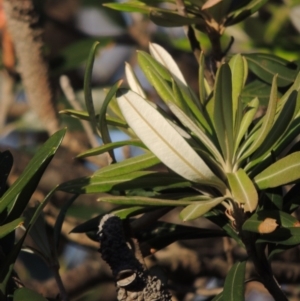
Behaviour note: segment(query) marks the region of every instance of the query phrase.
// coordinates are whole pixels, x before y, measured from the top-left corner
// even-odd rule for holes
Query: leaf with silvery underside
[[[232,57],[229,62],[229,66],[231,70],[232,80],[232,97],[233,123],[235,127],[235,128],[239,128],[239,124],[236,124],[236,121],[240,119],[237,118],[237,112],[239,111],[238,106],[242,107],[243,105],[241,102],[240,97],[243,88],[247,77],[247,62],[244,57],[243,57],[239,54],[237,54]]]
[[[226,277],[224,285],[223,295],[223,299],[227,301],[244,301],[245,299],[244,293],[245,289],[245,277],[246,265],[246,261],[242,261],[244,262],[238,262],[233,265],[230,270]]]
[[[150,171],[137,171],[118,176],[108,177],[100,175],[93,175],[89,177],[85,177],[69,181],[62,184],[58,186],[58,190],[76,194],[108,192],[113,190],[115,191],[119,191],[142,188],[152,188],[165,187],[165,189],[175,187],[190,187],[191,183],[185,180],[181,177],[177,175],[173,175],[168,173],[162,173]]]
[[[147,77],[152,86],[153,86],[159,95],[165,103],[173,102],[174,104],[177,101],[173,93],[171,85],[171,81],[169,82],[163,79],[163,77],[154,69],[150,67],[148,67]]]
[[[259,174],[254,178],[254,180],[259,189],[263,189],[275,187],[283,185],[294,182],[300,179],[300,152],[296,152],[281,159],[274,163]]]
[[[228,173],[227,176],[232,194],[235,201],[236,201],[240,204],[244,204],[244,208],[245,212],[252,212],[256,209],[258,202],[258,195],[256,189],[251,180],[243,169],[240,169],[236,172],[232,173]]]
[[[171,82],[171,78],[172,78],[169,70],[166,69],[162,64],[157,61],[151,56],[147,53],[142,51],[137,51],[137,55],[138,61],[139,66],[140,66],[148,80],[149,80],[148,75],[149,70],[155,70],[163,79],[168,81]]]
[[[273,125],[275,117],[277,104],[277,83],[276,85],[277,76],[274,76],[273,81],[270,97],[269,104],[261,125],[252,135],[248,138],[240,149],[238,157],[240,162],[247,158],[252,154],[263,144]]]
[[[131,66],[127,63],[125,63],[125,72],[127,81],[129,86],[132,91],[140,95],[141,97],[146,98],[146,95],[142,87],[133,70]]]
[[[189,205],[183,209],[180,213],[180,217],[183,221],[187,221],[192,220],[204,215],[206,213],[213,208],[220,204],[220,203],[226,199],[227,198],[221,197],[217,197],[219,198],[215,198],[205,201],[207,200],[200,201],[193,204]]]
[[[65,109],[67,110],[62,110],[58,113],[68,115],[82,120],[89,121],[90,119],[87,111],[81,111],[70,109]],[[107,124],[112,126],[128,128],[128,127],[127,123],[119,119],[113,117],[107,116],[106,115],[106,120]],[[96,115],[96,119],[98,119],[98,116],[100,115]]]
[[[93,66],[97,49],[98,45],[100,44],[99,42],[95,42],[92,47],[88,58],[85,72],[84,77],[84,94],[86,107],[90,117],[91,125],[96,133],[97,129],[98,124],[96,119],[96,115],[93,101],[91,85],[92,79]]]
[[[195,124],[182,110],[175,105],[173,104],[169,104],[169,107],[173,114],[179,119],[181,123],[197,136],[199,139],[213,156],[216,160],[218,162],[222,165],[224,165],[224,161],[219,151],[214,144],[206,134],[200,129]]]
[[[223,192],[226,188],[225,184],[218,178],[213,173],[204,162],[182,137],[166,120],[162,115],[157,112],[154,108],[138,95],[131,91],[127,91],[123,90],[117,98],[119,106],[121,109],[125,118],[130,126],[142,141],[164,164],[184,178],[197,183],[214,187]]]
[[[76,156],[76,158],[82,158],[99,155],[111,150],[125,146],[129,146],[130,145],[143,148],[146,148],[144,144],[139,140],[137,139],[133,139],[135,140],[127,140],[109,143],[106,144],[99,147],[93,148],[86,151]]]
[[[244,114],[241,121],[240,126],[238,130],[237,136],[235,140],[235,146],[234,153],[236,153],[242,140],[250,126],[253,121],[255,115],[257,111],[259,106],[259,102],[258,98],[254,98],[251,102],[248,103],[244,110]]]
[[[164,48],[159,45],[154,43],[150,43],[149,48],[151,55],[170,72],[172,76],[181,89],[183,89],[185,93],[187,93],[189,98],[191,98],[195,103],[199,102],[197,97],[187,84],[178,66],[172,57]]]
[[[135,196],[105,196],[99,198],[98,201],[106,202],[119,205],[145,206],[184,206],[192,204],[192,203],[197,201],[201,201],[201,202],[209,199],[210,198],[204,196],[200,196],[197,198],[190,200],[192,199],[187,199],[171,200],[167,199],[151,198]]]
[[[296,64],[290,62],[273,55],[269,54],[257,53],[252,54],[244,54],[248,62],[249,69],[256,75],[263,80],[271,84],[274,76],[278,73],[278,79],[277,83],[279,87],[284,87],[289,85],[293,83],[299,71]]]
[[[232,88],[231,71],[228,64],[223,64],[218,71],[217,76],[215,87],[214,106],[214,119],[215,129],[217,136],[223,155],[225,161],[228,166],[226,166],[230,169],[232,164],[233,152],[234,145],[233,144],[233,122],[232,99]]]
[[[154,154],[150,153],[146,153],[146,154],[141,155],[124,160],[124,161],[109,165],[102,168],[95,172],[94,175],[98,176],[109,177],[120,176],[129,173],[133,172],[138,171],[152,167],[160,163],[160,161]]]

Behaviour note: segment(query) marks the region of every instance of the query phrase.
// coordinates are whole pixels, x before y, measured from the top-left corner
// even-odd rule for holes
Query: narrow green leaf
[[[109,134],[108,127],[106,120],[106,114],[107,108],[112,99],[115,95],[117,90],[122,82],[122,80],[120,80],[113,85],[107,94],[104,100],[99,113],[99,132],[100,130],[102,140],[104,144],[111,143],[111,139]],[[113,150],[109,150],[110,157],[112,158],[112,162],[116,162],[116,161]]]
[[[79,111],[71,109],[66,109],[68,110],[62,110],[58,113],[67,115],[83,120],[90,121],[89,115],[88,112],[84,111]],[[106,115],[106,122],[108,125],[125,128],[129,128],[128,127],[127,123],[120,119],[109,116]],[[96,115],[96,119],[98,119],[100,115]]]
[[[0,212],[3,212],[7,207],[9,215],[6,220],[6,222],[10,222],[19,217],[25,208],[29,201],[41,178],[45,170],[55,154],[58,148],[61,143],[66,131],[65,129],[59,131],[50,137],[40,148],[35,155],[28,164],[23,172],[17,180],[10,187],[0,199]]]
[[[109,177],[104,177],[100,175],[94,175],[89,177],[85,177],[74,180],[69,181],[59,185],[58,190],[76,194],[89,193],[94,193],[107,192],[113,190],[120,191],[132,189],[145,188],[150,188],[154,187],[158,189],[158,187],[189,187],[192,185],[181,177],[176,175],[172,175],[168,173],[163,173],[148,171],[138,171],[136,172],[132,172],[128,174],[124,174],[119,176]]]
[[[78,195],[74,195],[68,200],[64,203],[60,210],[56,220],[55,224],[53,228],[54,248],[54,252],[56,257],[57,260],[58,258],[58,254],[57,254],[61,232],[62,226],[67,212],[69,208],[74,202],[77,199]]]
[[[157,25],[159,26],[168,27],[178,27],[182,26],[195,24],[197,22],[197,18],[189,17],[185,17],[171,11],[165,11],[151,10],[149,16],[151,21]]]
[[[226,199],[223,197],[218,197],[220,198],[210,199],[212,200],[198,202],[194,204],[189,205],[183,209],[180,213],[180,218],[184,221],[189,221],[197,218],[203,215],[213,208],[218,205],[223,201]]]
[[[179,134],[157,111],[142,98],[133,92],[124,90],[122,94],[116,98],[126,120],[137,135],[148,148],[167,166],[183,177],[194,182],[215,187],[221,191],[224,191],[225,185],[220,179],[215,176],[205,163]]]
[[[35,301],[46,301],[48,300],[36,292],[27,288],[23,287],[21,288],[19,288],[14,291],[13,300],[14,301],[22,301],[26,300]]]
[[[141,97],[146,98],[146,95],[142,87],[133,70],[131,66],[127,63],[125,63],[125,70],[126,78],[131,90],[136,93],[140,95]]]
[[[245,299],[244,293],[245,289],[245,279],[246,261],[242,261],[244,262],[238,262],[233,265],[228,274],[225,280],[223,294],[223,299],[227,301],[244,301]]]
[[[254,98],[251,102],[250,101],[244,110],[244,115],[242,118],[242,119],[238,132],[235,142],[235,153],[237,151],[241,141],[244,136],[249,128],[249,127],[251,124],[257,111],[259,106],[259,102],[258,98]]]
[[[111,177],[118,176],[137,171],[146,169],[156,165],[160,163],[160,161],[155,155],[151,153],[146,153],[148,154],[145,154],[130,158],[118,163],[112,164],[108,166],[104,167],[99,170],[95,172],[95,175],[107,177]]]
[[[92,77],[93,66],[97,49],[100,43],[99,42],[95,42],[92,47],[87,61],[86,69],[84,77],[84,91],[85,101],[88,113],[90,118],[91,124],[95,132],[97,131],[97,122],[96,117],[93,100],[91,87]]]
[[[231,16],[226,20],[225,24],[226,28],[227,26],[231,26],[240,22],[247,18],[253,14],[261,8],[268,0],[251,0],[246,6],[242,6],[241,9],[238,10],[233,12],[232,16]]]
[[[205,57],[203,51],[202,51],[200,55],[199,62],[199,96],[200,102],[202,105],[204,107],[206,103],[206,96],[205,81],[206,81],[204,73],[205,71]]]
[[[235,55],[230,59],[229,64],[231,70],[232,78],[232,109],[233,123],[235,126],[236,120],[236,115],[238,110],[238,106],[242,105],[240,102],[239,96],[241,95],[244,84],[247,77],[247,63],[244,57],[243,58],[240,54],[236,54],[238,55]]]
[[[124,196],[104,196],[106,197],[101,197],[97,200],[104,202],[108,202],[114,204],[121,205],[142,206],[185,206],[197,201],[197,199],[193,200],[186,199],[172,200],[166,199],[152,198],[144,197]],[[199,195],[198,200],[199,201],[206,200],[210,199],[208,197],[200,196]]]
[[[290,62],[270,54],[257,53],[253,54],[245,54],[250,70],[256,75],[263,80],[271,84],[275,75],[278,74],[278,79],[277,83],[279,87],[284,87],[294,82],[298,72],[296,65],[291,63]]]
[[[139,140],[137,139],[133,139],[135,140],[127,140],[109,143],[106,144],[99,147],[93,148],[86,151],[76,156],[78,158],[82,158],[99,155],[108,151],[121,147],[129,145],[135,146],[143,148],[146,148],[144,144]]]
[[[267,168],[262,172],[255,177],[254,180],[259,189],[263,189],[275,187],[290,183],[300,179],[300,152],[296,152],[279,160]]]
[[[234,200],[241,204],[244,204],[244,208],[245,212],[252,212],[256,209],[258,202],[258,195],[256,190],[251,180],[243,169],[240,169],[236,172],[227,174],[228,179],[231,190]]]
[[[273,79],[272,88],[270,96],[269,104],[261,126],[244,144],[240,152],[240,153],[244,152],[241,156],[240,161],[245,160],[243,159],[247,158],[253,153],[262,145],[271,129],[273,125],[275,117],[278,98],[277,100],[277,83],[276,85],[277,76],[275,75]],[[253,142],[252,143],[249,147],[249,142]]]
[[[231,71],[228,64],[223,64],[219,70],[218,70],[216,83],[215,88],[214,118],[215,128],[219,143],[221,147],[224,159],[228,165],[228,168],[231,169],[232,160],[233,152],[233,123],[232,94],[232,90]]]
[[[1,292],[5,295],[6,291],[6,286],[9,279],[10,279],[14,264],[18,256],[26,236],[36,221],[39,215],[50,199],[53,195],[56,189],[56,187],[50,191],[47,195],[43,201],[36,210],[32,218],[29,222],[29,224],[24,234],[21,238],[14,246],[12,250],[7,256],[3,262],[0,272],[0,288]]]
[[[296,111],[297,99],[296,100],[297,94],[296,90],[290,96],[288,101],[285,104],[279,113],[279,115],[273,125],[271,129],[260,148],[254,153],[250,163],[247,165],[247,169],[251,169],[254,166],[262,161],[265,155],[267,155],[273,150],[275,145],[283,136],[287,130],[292,121]]]
[[[146,14],[146,13],[150,12],[151,7],[150,7],[144,3],[136,1],[135,2],[117,3],[107,3],[103,4],[103,6],[120,11],[131,12],[131,13],[134,12],[142,13]]]
[[[22,217],[19,218],[8,223],[3,224],[5,225],[0,226],[0,238],[6,237],[5,236],[13,231],[17,228],[21,226],[23,223],[25,219]]]

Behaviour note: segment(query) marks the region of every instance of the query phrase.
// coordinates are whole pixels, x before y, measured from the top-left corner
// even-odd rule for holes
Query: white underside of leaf
[[[126,77],[128,84],[132,91],[136,92],[138,94],[144,98],[146,98],[145,92],[143,90],[134,72],[133,71],[131,66],[127,63],[125,63],[125,71]]]
[[[170,125],[166,119],[141,97],[132,91],[128,91],[117,98],[119,106],[127,122],[144,144],[168,167],[183,177],[191,181],[216,187],[221,190],[225,189],[225,184],[213,173],[205,163],[174,128]]]
[[[168,69],[171,73],[173,75],[177,78],[176,79],[183,83],[186,87],[188,85],[187,84],[180,70],[175,61],[174,61],[172,57],[164,48],[159,45],[154,43],[150,43],[149,49],[152,56],[160,63]]]

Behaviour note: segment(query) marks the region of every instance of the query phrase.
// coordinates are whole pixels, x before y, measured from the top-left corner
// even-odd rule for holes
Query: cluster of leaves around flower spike
[[[182,233],[189,233],[189,237],[197,237],[229,235],[242,244],[238,233],[224,214],[224,209],[233,212],[237,206],[243,211],[251,213],[240,229],[258,233],[257,243],[268,243],[270,247],[269,256],[300,243],[300,231],[297,220],[290,215],[299,205],[298,195],[300,174],[299,170],[300,154],[297,143],[284,157],[277,159],[281,153],[294,139],[298,134],[300,125],[299,104],[300,74],[295,74],[289,86],[283,90],[283,94],[279,96],[277,84],[284,76],[280,68],[272,80],[266,113],[260,117],[256,117],[260,102],[258,96],[246,102],[243,93],[249,84],[247,82],[249,56],[235,55],[217,71],[215,86],[211,90],[204,76],[204,57],[200,57],[199,78],[199,97],[191,90],[171,56],[160,45],[150,44],[150,54],[138,51],[138,62],[149,81],[173,115],[149,101],[131,67],[126,64],[126,74],[130,89],[118,89],[120,82],[116,83],[107,94],[99,114],[94,111],[89,83],[85,82],[85,92],[88,112],[69,110],[63,112],[75,117],[90,120],[104,141],[104,145],[81,154],[77,157],[93,156],[108,151],[112,154],[114,149],[124,145],[135,145],[144,149],[144,154],[100,169],[91,176],[78,179],[61,184],[58,189],[75,194],[107,192],[112,194],[99,200],[121,205],[112,212],[123,219],[162,207],[184,207],[179,216],[185,221],[204,216],[219,225],[224,230],[215,234],[207,229],[197,229],[157,223],[144,235],[140,233],[140,241],[152,244],[157,249],[165,246],[174,240],[182,238]],[[128,134],[131,140],[111,143],[109,135],[108,125],[113,125]],[[233,281],[238,285],[242,285],[243,277],[235,278],[236,272],[244,275],[245,263],[234,266],[227,278],[234,277],[228,283]],[[86,232],[98,223],[99,217],[74,229],[75,232]],[[93,46],[90,56],[87,71],[87,78],[91,72],[97,44]],[[162,162],[170,169],[163,171],[155,171],[148,169]],[[282,191],[283,185],[295,184],[288,194],[284,195]],[[229,288],[223,291],[226,297],[232,293]],[[161,235],[155,238],[153,229],[160,231]],[[277,69],[270,63],[272,70],[266,68],[268,74]],[[272,57],[263,57],[268,59],[272,62]],[[263,56],[257,55],[258,60]]]

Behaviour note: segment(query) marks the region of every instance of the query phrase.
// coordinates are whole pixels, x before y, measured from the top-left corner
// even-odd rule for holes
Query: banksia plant
[[[82,158],[109,152],[112,164],[98,170],[91,176],[73,180],[60,185],[59,190],[75,194],[94,193],[106,193],[99,201],[121,205],[110,213],[125,220],[143,213],[157,230],[148,235],[141,235],[145,229],[136,227],[132,222],[132,230],[139,239],[144,256],[151,253],[151,246],[156,249],[162,248],[178,239],[229,236],[245,247],[249,258],[253,263],[259,279],[276,300],[288,300],[274,277],[270,264],[273,255],[298,245],[300,241],[299,221],[291,214],[300,206],[299,196],[300,160],[299,142],[292,144],[300,130],[300,98],[298,92],[300,88],[300,76],[297,65],[268,54],[237,54],[225,59],[213,55],[216,71],[208,76],[203,52],[196,54],[199,65],[199,95],[193,91],[170,54],[158,44],[150,44],[150,53],[138,51],[138,62],[146,77],[162,100],[162,104],[155,104],[149,100],[131,66],[127,64],[125,69],[129,89],[120,88],[121,82],[117,82],[108,92],[100,111],[96,114],[91,96],[90,79],[97,44],[94,44],[88,61],[85,82],[85,91],[87,112],[64,110],[66,114],[90,121],[94,129],[102,138],[103,145],[78,155]],[[109,4],[114,8],[135,9],[141,12],[150,12],[150,17],[157,23],[166,15],[175,24],[191,26],[212,36],[208,25],[214,26],[213,20],[223,27],[217,27],[220,35],[225,27],[242,19],[249,13],[256,11],[265,1],[244,1],[243,6],[234,1],[207,1],[197,15],[195,11],[196,3],[185,1],[186,14],[176,20],[179,10],[172,12],[144,5],[144,1],[132,1],[124,4]],[[244,293],[246,260],[233,265],[226,278],[223,292],[213,300],[244,300]],[[181,207],[180,218],[184,221],[205,217],[219,226],[221,231],[202,229],[161,223],[156,220],[163,214],[175,207]],[[119,162],[115,160],[114,149],[127,145],[133,145],[144,149],[144,154]],[[108,126],[114,126],[126,133],[132,139],[111,143]],[[231,3],[222,17],[212,16],[214,5],[221,5]],[[261,98],[260,87],[268,90],[268,100]],[[88,231],[90,221],[73,231]],[[257,77],[260,81],[251,81],[248,75],[249,70]],[[166,168],[154,169],[157,164],[162,164]],[[190,38],[192,49],[194,44]]]

